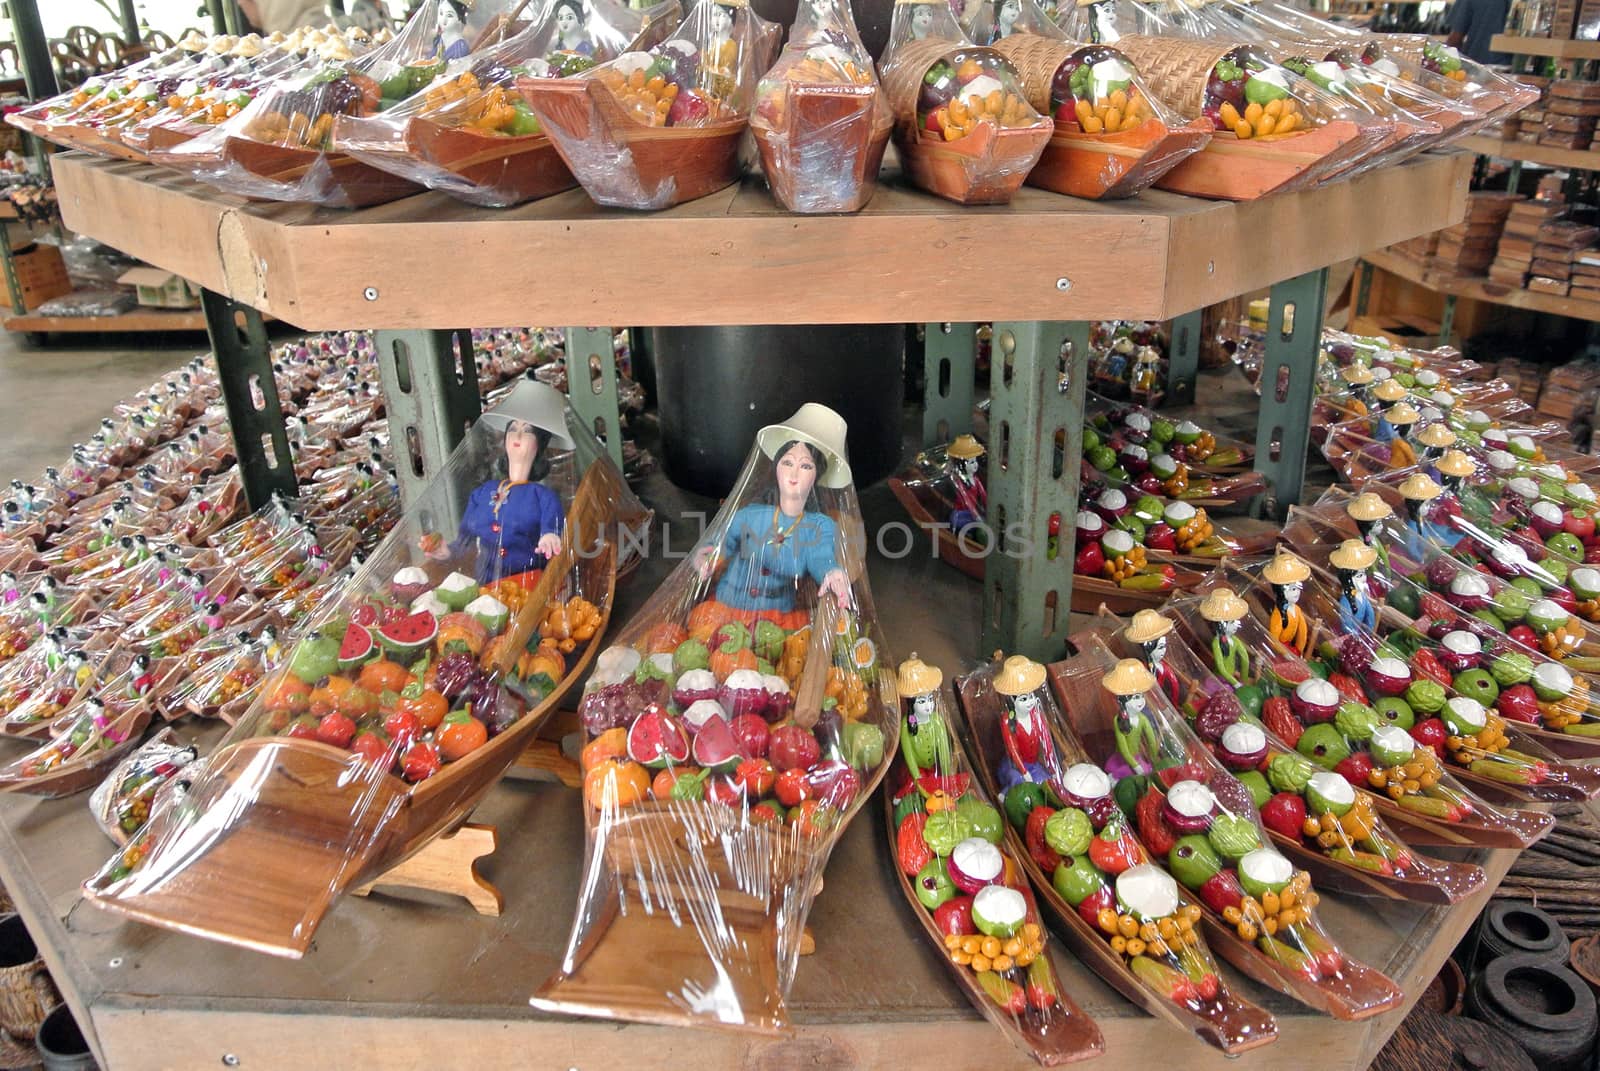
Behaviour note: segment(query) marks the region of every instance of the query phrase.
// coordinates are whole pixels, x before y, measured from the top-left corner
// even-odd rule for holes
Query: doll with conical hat
[[[1384,379],[1371,389],[1370,395],[1377,403],[1377,412],[1373,415],[1372,428],[1372,437],[1378,442],[1389,442],[1394,436],[1394,429],[1388,418],[1388,413],[1408,396],[1405,388],[1392,379]]]
[[[1272,637],[1302,656],[1306,656],[1309,639],[1309,628],[1305,614],[1298,605],[1305,582],[1310,576],[1310,568],[1303,560],[1281,546],[1274,558],[1264,569],[1262,574],[1272,587],[1274,596],[1274,607],[1269,619],[1269,629]]]
[[[1440,526],[1431,520],[1431,504],[1444,492],[1440,485],[1423,473],[1415,473],[1401,483],[1398,489],[1404,502],[1405,551],[1408,557],[1417,562],[1422,562],[1429,540],[1442,540],[1446,546],[1453,546],[1460,534]]]
[[[1173,627],[1173,621],[1155,610],[1146,608],[1137,611],[1128,627],[1124,631],[1124,637],[1131,643],[1138,645],[1144,653],[1145,663],[1156,683],[1174,704],[1180,703],[1181,687],[1177,674],[1167,662],[1168,636]]]
[[[1156,685],[1156,680],[1146,667],[1134,659],[1122,659],[1102,679],[1102,684],[1116,699],[1119,710],[1112,723],[1117,753],[1132,774],[1145,774],[1151,772],[1160,756],[1159,734],[1148,712],[1146,693]]]
[[[1329,561],[1338,574],[1340,592],[1337,607],[1342,628],[1347,633],[1362,629],[1371,630],[1375,625],[1375,612],[1368,583],[1367,570],[1377,561],[1375,552],[1361,540],[1351,539],[1343,542],[1331,555]]]
[[[1426,466],[1438,461],[1449,447],[1453,446],[1457,440],[1455,433],[1443,422],[1435,422],[1429,424],[1415,434],[1415,442],[1422,447],[1418,460]]]
[[[1414,467],[1417,463],[1417,456],[1409,441],[1409,436],[1421,417],[1409,402],[1401,401],[1391,406],[1382,419],[1393,431],[1388,441],[1390,452],[1388,466],[1392,469],[1402,469]]]
[[[1346,367],[1340,370],[1340,377],[1345,386],[1346,398],[1343,403],[1342,408],[1353,417],[1366,416],[1369,411],[1366,400],[1375,378],[1371,370],[1367,366],[1358,363]]]
[[[950,516],[951,530],[958,533],[971,525],[982,525],[986,519],[987,501],[986,488],[979,471],[986,453],[984,446],[972,435],[964,434],[957,437],[947,449],[947,472],[951,480],[956,505]]]
[[[941,710],[939,692],[942,682],[942,672],[936,667],[927,665],[914,653],[898,667],[897,688],[904,707],[900,732],[901,756],[914,781],[926,773],[944,774],[952,770],[952,753],[950,732]]]
[[[1008,758],[1022,779],[1046,781],[1059,766],[1051,730],[1038,691],[1045,684],[1045,666],[1020,655],[1007,657],[994,681],[995,690],[1002,698],[1004,712],[1001,722],[1002,741]]]
[[[1367,491],[1354,496],[1346,505],[1346,512],[1356,523],[1361,539],[1376,554],[1376,563],[1383,575],[1387,577],[1389,562],[1388,551],[1383,539],[1382,522],[1393,515],[1393,510],[1378,492]]]
[[[1237,687],[1251,682],[1251,658],[1247,647],[1238,637],[1243,618],[1248,614],[1248,604],[1231,589],[1221,586],[1209,592],[1199,607],[1200,616],[1211,625],[1213,634],[1210,644],[1212,667],[1220,678]]]

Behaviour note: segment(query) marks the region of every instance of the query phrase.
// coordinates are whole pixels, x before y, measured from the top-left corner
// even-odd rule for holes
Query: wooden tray
[[[556,149],[582,187],[598,204],[635,209],[661,209],[707,195],[733,183],[739,176],[738,145],[747,125],[746,117],[698,127],[649,127],[634,120],[601,82],[592,78],[552,79],[520,79],[516,88],[538,116]]]
[[[1191,196],[1238,201],[1255,199],[1289,186],[1315,167],[1328,165],[1352,143],[1361,140],[1361,130],[1353,121],[1333,120],[1320,127],[1269,141],[1250,139],[1243,141],[1218,131],[1200,152],[1188,157],[1156,182],[1157,188]]]
[[[441,187],[442,191],[469,202],[504,208],[571,189],[578,184],[548,136],[540,134],[513,137],[485,134],[463,127],[449,127],[419,116],[408,123],[405,140],[415,156],[439,166],[477,188],[469,191],[452,186]]]
[[[310,181],[315,184],[293,198],[331,207],[356,208],[381,204],[420,192],[422,187],[406,179],[387,173],[342,153],[271,144],[240,136],[225,136],[223,154],[226,162],[270,183],[292,189]],[[265,197],[252,191],[251,196]]]
[[[929,192],[964,205],[1006,204],[1027,178],[1051,136],[1051,130],[1044,126],[1002,129],[990,122],[981,122],[974,133],[952,142],[934,138],[902,121],[896,125],[895,140],[903,163],[913,182]]]
[[[1007,845],[1032,882],[1037,900],[1055,920],[1054,932],[1062,936],[1081,960],[1134,1004],[1232,1056],[1277,1040],[1277,1023],[1270,1013],[1232,993],[1220,978],[1217,998],[1199,1009],[1176,1005],[1164,995],[1146,987],[1111,949],[1104,936],[1088,924],[1058,892],[1026,849],[1026,844],[1007,820]],[[1003,751],[1000,742],[1000,706],[991,688],[970,675],[956,682],[955,692],[972,747],[977,775],[991,798],[999,798],[993,771]],[[1050,726],[1060,748],[1066,749],[1058,724]],[[1180,894],[1190,903],[1186,890],[1180,888]]]
[[[1027,180],[1028,185],[1087,199],[1106,200],[1131,197],[1157,183],[1167,173],[1204,147],[1212,135],[1211,124],[1201,119],[1179,127],[1170,127],[1154,116],[1136,129],[1114,133],[1087,134],[1075,125],[1057,120],[1054,132]]]
[[[208,759],[204,778],[197,778],[189,801],[201,809],[233,795],[248,801],[221,835],[201,824],[185,825],[177,807],[154,813],[144,835],[156,841],[146,865],[172,868],[155,881],[139,868],[119,881],[88,880],[83,895],[105,909],[151,924],[281,956],[299,958],[311,944],[320,921],[340,895],[377,877],[459,822],[503,774],[590,665],[600,645],[614,600],[615,544],[607,539],[600,554],[578,558],[572,548],[594,546],[620,477],[606,465],[589,466],[567,516],[572,537],[544,574],[513,626],[511,650],[518,649],[571,569],[581,571],[584,590],[600,593],[600,626],[556,688],[508,729],[415,787],[388,773],[352,776],[352,754],[318,742],[281,736],[251,738],[229,745]]]
[[[56,123],[46,125],[42,136],[46,139],[69,148],[78,149],[101,156],[141,163],[149,162],[146,153],[124,143],[116,133],[117,128],[100,125],[88,125],[72,123]]]
[[[757,114],[750,127],[760,153],[762,168],[775,199],[787,211],[801,213],[858,212],[873,196],[881,163],[893,124],[878,85],[790,83],[781,91],[785,94],[782,129],[773,130]]]

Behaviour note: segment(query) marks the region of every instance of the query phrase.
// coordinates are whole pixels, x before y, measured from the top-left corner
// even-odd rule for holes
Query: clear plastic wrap
[[[1091,393],[1086,400],[1090,424],[1108,445],[1118,446],[1117,437],[1151,448],[1157,447],[1195,470],[1217,473],[1232,473],[1250,469],[1254,456],[1254,445],[1227,437],[1188,418],[1175,420],[1145,406],[1116,401]]]
[[[156,794],[181,775],[197,758],[197,748],[182,743],[172,729],[163,728],[117,765],[90,795],[90,808],[102,830],[117,846],[123,846],[143,829],[151,811]]]
[[[1446,768],[1436,754],[1409,734],[1393,704],[1376,706],[1356,675],[1333,670],[1322,680],[1301,660],[1274,644],[1243,598],[1225,585],[1215,584],[1204,593],[1174,599],[1165,612],[1179,627],[1167,656],[1179,676],[1193,683],[1179,708],[1224,765],[1236,765],[1227,745],[1231,725],[1258,725],[1274,743],[1340,775],[1373,800],[1376,813],[1405,828],[1410,843],[1470,844],[1525,849],[1551,828],[1552,818],[1546,813],[1499,808],[1478,797]],[[1211,701],[1225,689],[1235,698]]]
[[[1054,129],[1053,120],[1034,109],[1017,69],[998,50],[972,45],[943,0],[896,0],[887,48],[880,62],[883,85],[895,117],[895,141],[903,164],[916,184],[936,195],[965,204],[994,204],[1008,201],[1038,162]]]
[[[1120,810],[1113,789],[1114,777],[1064,731],[1067,724],[1046,681],[1045,667],[1015,655],[1003,664],[984,667],[957,681],[956,694],[968,726],[980,779],[1001,800],[1013,850],[1021,840],[1023,865],[1039,899],[1080,958],[1133,1002],[1228,1053],[1272,1041],[1278,1029],[1272,1015],[1230,991],[1202,934],[1203,907],[1152,861],[1152,851],[1139,841],[1133,816]]]
[[[1498,72],[1463,55],[1454,47],[1422,35],[1384,34],[1371,39],[1382,49],[1382,57],[1408,61],[1425,71],[1442,76],[1446,82],[1453,82],[1484,94],[1480,99],[1487,108],[1478,128],[1498,122],[1540,99],[1538,88]]]
[[[759,75],[773,39],[743,0],[733,4],[699,0],[667,40],[645,51],[634,51],[567,79],[518,78],[516,86],[578,181],[598,204],[652,211],[700,197],[732,184],[738,177],[738,144],[747,124]]]
[[[418,185],[331,150],[333,126],[340,115],[366,115],[386,110],[427,86],[447,65],[440,10],[450,6],[437,0],[424,0],[394,40],[357,57],[340,38],[319,50],[320,63],[260,92],[237,115],[165,152],[160,159],[165,165],[187,169],[195,177],[230,193],[267,200],[309,202],[332,207],[358,207],[382,203],[418,191]]]
[[[1032,185],[1090,199],[1111,199],[1131,196],[1148,187],[1190,155],[1201,150],[1210,137],[1211,124],[1180,118],[1152,93],[1129,59],[1109,44],[1078,44],[1067,37],[1033,0],[983,0],[966,26],[969,38],[990,45],[1014,64],[1031,107],[1054,120],[1055,132],[1028,180]]]
[[[1178,193],[1237,200],[1310,187],[1343,172],[1385,146],[1393,137],[1394,121],[1376,115],[1353,95],[1333,92],[1271,61],[1265,48],[1210,39],[1181,39],[1133,34],[1118,38],[1115,45],[1142,69],[1157,94],[1183,116],[1208,118],[1216,130],[1205,150],[1185,160],[1161,181],[1161,187]]]
[[[162,794],[145,830],[85,885],[85,895],[108,909],[156,924],[288,957],[304,953],[325,913],[346,889],[374,878],[462,819],[499,777],[593,659],[609,616],[620,525],[636,526],[649,520],[593,438],[547,387],[531,382],[481,418],[371,560],[323,597],[281,670],[267,676],[258,700],[196,772],[181,800]]]
[[[848,3],[838,0],[807,0],[799,5],[784,52],[759,82],[751,125],[767,181],[778,203],[790,211],[804,213],[857,212],[871,198],[894,119],[870,56],[860,38]]]
[[[1038,873],[1031,875],[1022,862],[1038,850],[1046,820],[1053,812],[1040,785],[1018,795],[1015,810],[1002,812],[984,787],[989,778],[975,778],[956,733],[955,713],[942,686],[942,673],[913,656],[898,669],[897,684],[901,705],[900,750],[884,800],[890,845],[905,898],[973,1004],[1017,1046],[1046,1067],[1098,1054],[1105,1046],[1098,1029],[1063,990],[1050,956],[1051,938],[1030,887],[1030,877],[1044,889],[1056,867],[1043,868],[1049,858],[1037,858]],[[1035,822],[1030,818],[1034,809],[1048,812]]]
[[[783,1028],[804,924],[836,838],[883,777],[898,742],[899,703],[865,574],[865,532],[851,480],[843,419],[813,402],[783,423],[762,428],[742,474],[695,549],[601,655],[578,708],[587,741],[582,756],[587,841],[577,915],[561,967],[531,998],[540,1009],[614,1019],[770,1031]]]
[[[374,166],[475,204],[502,208],[571,188],[576,182],[524,98],[514,88],[517,78],[565,78],[629,52],[652,47],[682,16],[676,0],[639,12],[608,0],[563,0],[546,8],[543,18],[461,63],[454,64],[422,92],[375,116],[340,116],[334,127],[334,147]]]

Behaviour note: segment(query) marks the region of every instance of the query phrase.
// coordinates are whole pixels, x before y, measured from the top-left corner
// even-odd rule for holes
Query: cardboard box
[[[177,274],[156,267],[142,266],[129,270],[118,277],[118,283],[135,287],[138,305],[161,308],[197,308],[200,303],[199,289]]]

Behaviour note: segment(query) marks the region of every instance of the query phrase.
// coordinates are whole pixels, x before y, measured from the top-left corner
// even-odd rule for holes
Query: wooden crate
[[[60,250],[54,245],[32,243],[13,253],[13,262],[24,308],[31,311],[45,302],[70,293],[72,288]],[[8,306],[15,307],[8,278],[6,288]]]

